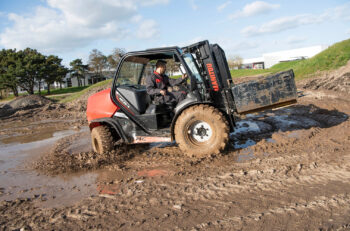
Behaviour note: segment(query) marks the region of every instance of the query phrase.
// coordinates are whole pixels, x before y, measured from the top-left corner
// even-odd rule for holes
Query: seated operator
[[[186,97],[186,92],[182,91],[174,91],[174,86],[183,83],[188,79],[186,74],[182,75],[182,77],[178,79],[172,79],[165,75],[166,67],[166,61],[162,60],[158,60],[156,64],[156,69],[152,75],[146,77],[146,85],[147,93],[154,98],[153,99],[156,103],[163,104],[172,104],[178,103]]]

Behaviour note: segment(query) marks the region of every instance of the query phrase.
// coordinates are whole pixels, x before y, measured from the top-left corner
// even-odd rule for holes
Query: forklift
[[[91,135],[93,150],[100,154],[111,151],[115,148],[116,142],[133,143],[176,142],[185,155],[200,157],[204,157],[222,152],[229,141],[229,134],[234,131],[237,116],[289,105],[296,103],[297,94],[293,70],[289,70],[258,79],[238,84],[233,83],[226,57],[222,48],[216,44],[211,44],[206,40],[181,48],[176,46],[150,49],[126,53],[121,59],[117,67],[112,86],[89,97],[86,111]],[[186,92],[186,98],[175,106],[156,103],[146,91],[145,78],[153,73],[156,60],[174,61],[183,74],[187,74],[188,80],[178,88]]]

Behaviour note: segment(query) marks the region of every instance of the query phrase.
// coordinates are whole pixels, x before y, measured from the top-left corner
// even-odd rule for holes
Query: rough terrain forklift
[[[87,117],[91,131],[92,145],[95,152],[100,153],[111,151],[117,141],[128,143],[139,143],[168,142],[175,141],[186,155],[201,157],[219,153],[224,149],[229,139],[229,133],[235,129],[235,118],[240,114],[246,114],[264,110],[270,108],[275,108],[292,104],[296,102],[297,95],[293,70],[278,73],[267,77],[238,84],[233,83],[224,51],[216,44],[211,44],[207,41],[202,41],[182,48],[176,47],[159,48],[127,53],[120,59],[111,88],[99,92],[89,97],[87,107]],[[154,64],[158,59],[171,60],[176,63],[181,71],[189,77],[186,83],[178,87],[187,93],[186,98],[175,106],[156,103],[146,91],[145,80],[146,76],[152,74],[154,70]]]

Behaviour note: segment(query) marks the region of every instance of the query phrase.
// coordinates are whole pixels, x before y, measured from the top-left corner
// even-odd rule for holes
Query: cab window
[[[144,64],[131,61],[124,61],[120,70],[118,74],[117,83],[118,86],[123,85],[137,85],[139,81],[139,79],[141,75],[143,70]]]

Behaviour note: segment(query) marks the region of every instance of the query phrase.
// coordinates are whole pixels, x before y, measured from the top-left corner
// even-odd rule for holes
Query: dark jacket
[[[177,78],[179,79],[172,79],[170,78],[166,75],[165,74],[161,75],[156,72],[154,72],[151,76],[147,76],[146,79],[146,85],[147,93],[153,97],[159,95],[161,90],[168,90],[166,89],[170,86],[174,86],[180,84],[187,79]]]

